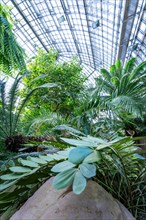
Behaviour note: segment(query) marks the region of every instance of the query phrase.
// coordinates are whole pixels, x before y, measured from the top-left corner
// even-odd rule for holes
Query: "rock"
[[[63,198],[62,194],[67,190],[55,190],[52,186],[53,177],[51,178],[37,190],[32,197],[30,197],[22,207],[12,216],[10,220],[136,220],[127,209],[118,201],[112,197],[112,195],[107,192],[98,184],[92,180],[88,181],[86,189],[80,195],[76,195],[72,192],[67,193]]]

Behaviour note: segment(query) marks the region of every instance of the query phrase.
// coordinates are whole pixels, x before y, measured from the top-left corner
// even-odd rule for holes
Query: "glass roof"
[[[84,73],[88,76],[90,81],[92,82],[94,78],[98,75],[100,68],[109,68],[110,65],[114,63],[116,59],[122,59],[124,61],[132,56],[137,57],[137,62],[140,62],[146,58],[146,4],[145,0],[2,0],[3,3],[12,7],[11,11],[16,21],[14,31],[21,45],[26,51],[29,57],[34,56],[37,52],[38,48],[42,48],[47,51],[51,48],[58,49],[60,60],[65,61],[76,54],[84,68]]]

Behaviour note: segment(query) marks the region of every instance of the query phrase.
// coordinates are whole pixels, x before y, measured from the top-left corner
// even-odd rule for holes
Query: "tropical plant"
[[[20,196],[24,194],[26,200],[29,196],[26,192],[27,185],[32,190],[48,178],[49,178],[48,173],[52,172],[59,173],[55,176],[53,184],[56,189],[61,189],[70,186],[74,193],[79,194],[85,189],[87,180],[93,177],[95,181],[97,181],[105,188],[116,198],[120,200],[134,215],[136,219],[140,220],[146,211],[145,202],[146,202],[145,171],[146,173],[145,164],[145,158],[141,157],[136,151],[132,137],[127,137],[115,139],[109,142],[109,141],[89,136],[76,136],[76,139],[72,139],[62,138],[63,141],[72,146],[69,148],[50,155],[40,155],[37,157],[29,157],[25,159],[20,158],[14,161],[12,160],[6,163],[1,166],[1,184],[0,201],[3,205],[0,210],[4,217],[8,215],[12,214],[12,210],[18,207]]]
[[[98,121],[101,125],[103,120],[107,123],[112,123],[111,126],[107,126],[111,129],[115,124],[115,129],[122,127],[126,130],[132,130],[136,127],[135,119],[139,118],[142,122],[145,110],[146,90],[146,60],[136,66],[136,58],[131,58],[133,59],[128,60],[125,66],[123,66],[122,61],[118,60],[115,64],[111,66],[109,71],[105,69],[101,69],[101,75],[96,80],[96,87],[92,92],[88,100],[88,104],[86,106],[85,113],[89,115],[88,118],[93,119],[97,127]]]
[[[0,3],[0,70],[6,73],[8,73],[10,74],[12,70],[16,69],[20,69],[22,72],[25,71],[26,67],[24,57],[24,51],[19,45],[15,38],[13,31],[13,22],[11,14],[8,6],[5,6]]]
[[[30,89],[28,84],[28,87],[24,87],[26,91],[27,89],[26,96],[22,98],[19,94],[20,88],[22,85],[22,80],[25,75],[26,74],[19,76],[19,73],[10,87],[8,91],[8,89],[6,85],[6,81],[1,79],[0,84],[0,130],[1,138],[6,138],[10,137],[14,135],[18,132],[17,130],[17,126],[21,115],[23,110],[27,103],[30,98],[34,93],[36,91],[39,89],[48,89],[53,88],[57,85],[54,83],[47,83],[34,88],[35,89]]]
[[[85,88],[84,83],[86,79],[81,73],[82,68],[77,59],[73,59],[69,62],[58,63],[57,56],[58,55],[56,51],[50,50],[49,53],[45,53],[44,51],[40,50],[35,58],[28,64],[28,68],[30,71],[30,75],[25,78],[24,81],[27,84],[35,78],[38,77],[36,81],[30,87],[33,88],[45,83],[57,83],[58,87],[53,89],[51,93],[48,94],[40,90],[38,94],[37,91],[34,96],[30,100],[29,104],[33,109],[35,106],[35,109],[42,107],[45,109],[49,109],[53,112],[62,114],[66,116],[73,114],[74,110],[79,106],[79,102],[81,94],[83,94],[84,88]]]
[[[40,109],[36,109],[25,108],[25,113],[22,118],[21,116],[20,122],[21,132],[27,135],[37,135],[35,136],[42,135],[46,135],[52,133],[53,135],[55,130],[53,128],[58,125],[65,124],[71,124],[73,127],[72,118],[69,118],[71,117],[66,118],[61,115],[60,114],[51,112],[49,109],[46,109],[40,106]]]
[[[81,194],[85,188],[87,180],[92,177],[105,188],[115,197],[125,205],[134,215],[138,219],[142,219],[146,212],[146,206],[145,208],[146,200],[146,188],[145,181],[146,167],[145,169],[146,162],[145,158],[136,153],[136,149],[134,145],[133,139],[127,137],[114,139],[110,142],[99,138],[96,138],[89,136],[85,137],[81,137],[78,139],[72,139],[62,138],[65,142],[71,145],[76,147],[70,149],[67,155],[68,159],[55,165],[51,170],[56,173],[58,173],[54,179],[53,184],[56,189],[60,189],[64,188],[68,186],[72,186],[71,189],[76,194]]]

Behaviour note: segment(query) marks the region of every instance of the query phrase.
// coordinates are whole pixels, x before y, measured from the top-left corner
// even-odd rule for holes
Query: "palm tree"
[[[13,69],[18,69],[22,71],[25,71],[26,67],[25,64],[24,55],[25,55],[24,51],[19,45],[15,38],[13,31],[13,22],[9,9],[9,7],[5,6],[0,3],[0,70],[6,73],[10,74]]]
[[[133,129],[134,118],[138,118],[143,119],[143,114],[145,109],[146,91],[146,61],[144,61],[137,66],[136,65],[136,58],[131,58],[124,67],[122,61],[118,60],[115,64],[111,66],[109,71],[105,69],[101,69],[101,76],[96,79],[96,87],[92,93],[89,103],[87,107],[88,111],[96,112],[96,119],[100,114],[105,119],[110,118],[111,122],[116,119],[117,124],[117,120],[122,122],[125,128],[128,126]]]

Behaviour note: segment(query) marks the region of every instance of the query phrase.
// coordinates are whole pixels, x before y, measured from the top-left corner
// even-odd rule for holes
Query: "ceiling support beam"
[[[27,18],[23,13],[19,6],[15,1],[16,0],[11,0],[11,1],[15,7],[18,11],[19,13],[25,21],[33,33],[41,44],[46,51],[47,53],[49,51],[42,41],[39,37],[34,29]]]
[[[83,0],[84,8],[86,19],[88,31],[90,43],[91,50],[93,58],[94,69],[96,69],[95,59],[94,52],[93,48],[94,48],[91,38],[92,38],[90,33],[91,33],[89,29],[89,20],[88,16],[87,9],[86,1]]]
[[[66,12],[66,7],[64,3],[64,0],[60,0],[61,5],[65,15],[67,23],[68,23],[69,29],[72,36],[73,41],[77,51],[77,53],[79,57],[81,63],[82,63],[82,59],[81,59],[79,46],[78,46],[74,32],[72,28],[72,27],[68,14]]]
[[[132,29],[134,21],[135,15],[136,15],[136,11],[138,4],[138,0],[126,0],[125,5],[124,15],[122,24],[121,33],[120,39],[119,48],[117,59],[121,59],[124,63],[125,59],[127,50],[129,41],[130,39]]]

